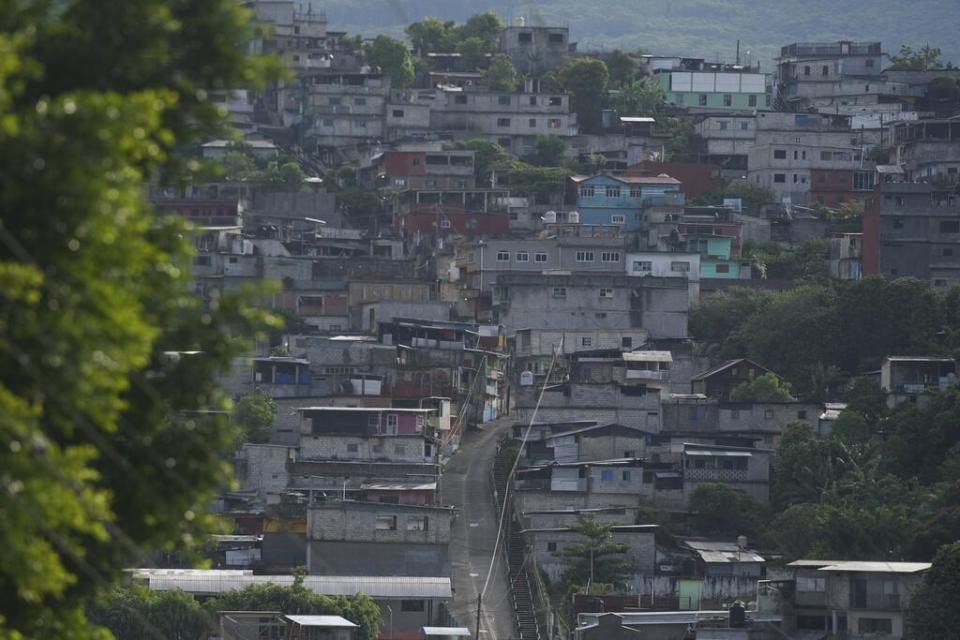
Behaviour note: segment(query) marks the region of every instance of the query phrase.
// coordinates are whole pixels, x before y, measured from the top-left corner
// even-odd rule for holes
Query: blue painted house
[[[690,235],[687,240],[687,251],[700,254],[700,278],[734,279],[750,278],[749,268],[745,268],[742,262],[733,256],[733,238],[727,236],[705,235]]]
[[[681,183],[676,179],[665,175],[655,176],[615,176],[603,174],[592,176],[573,176],[571,180],[576,191],[576,206],[582,224],[609,225],[621,225],[628,231],[639,231],[643,218],[643,211],[649,207],[664,206],[682,206],[684,202],[680,187]]]

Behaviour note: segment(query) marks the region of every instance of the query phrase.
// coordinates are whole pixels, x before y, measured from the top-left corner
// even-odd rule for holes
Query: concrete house
[[[576,175],[570,178],[577,193],[576,206],[579,213],[579,219],[583,224],[622,225],[626,231],[635,231],[641,228],[646,208],[657,208],[680,212],[685,202],[679,181],[666,175],[658,176],[626,176],[597,175],[589,177]]]
[[[755,377],[772,372],[756,362],[743,358],[727,361],[694,377],[691,382],[691,393],[698,393],[725,401],[729,401],[731,393],[738,385],[752,381]]]
[[[880,380],[881,390],[887,394],[887,405],[892,408],[904,402],[913,402],[922,405],[927,403],[931,392],[944,389],[957,381],[957,363],[953,358],[932,356],[886,356],[882,362]]]
[[[537,567],[548,575],[551,581],[560,580],[567,566],[558,555],[566,547],[582,543],[584,539],[583,535],[567,527],[526,529],[521,531],[533,553]],[[629,546],[623,558],[629,563],[631,575],[653,575],[656,554],[655,535],[657,525],[630,525],[614,525],[611,531],[611,542]]]
[[[301,458],[310,459],[358,460],[396,462],[430,463],[435,461],[438,453],[435,441],[425,431],[425,423],[428,416],[433,413],[433,409],[320,406],[298,408],[301,417],[299,450]]]
[[[682,455],[682,466],[684,493],[687,499],[698,486],[705,483],[722,483],[741,490],[750,495],[762,505],[769,505],[770,464],[772,451],[765,449],[684,443]]]
[[[448,507],[343,501],[310,504],[307,514],[307,565],[311,574],[326,575],[366,575],[443,576],[450,575],[448,548],[453,510]]]
[[[527,25],[523,18],[519,18],[515,23],[505,27],[500,36],[500,51],[506,55],[520,73],[538,76],[547,71],[558,68],[576,49],[576,43],[569,42],[569,28],[562,26],[551,27]]]
[[[784,630],[794,633],[823,633],[841,634],[853,640],[881,637],[899,640],[906,637],[905,617],[909,604],[910,593],[930,567],[930,563],[837,561],[821,560],[798,560],[784,567],[784,576],[794,587],[792,598],[784,604]]]

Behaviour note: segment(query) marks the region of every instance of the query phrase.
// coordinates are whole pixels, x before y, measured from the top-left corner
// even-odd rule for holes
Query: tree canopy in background
[[[601,124],[601,111],[604,103],[609,74],[606,64],[599,58],[579,57],[570,59],[558,70],[557,78],[561,87],[572,94],[570,102],[572,111],[576,113],[581,131],[589,133],[597,131]]]
[[[247,59],[245,44],[252,34],[247,13],[233,0],[69,0],[52,2],[0,2],[0,420],[0,513],[0,637],[85,639],[104,636],[84,621],[83,602],[149,551],[184,547],[208,531],[207,502],[230,474],[226,459],[235,441],[226,418],[227,401],[216,388],[217,376],[245,346],[244,337],[272,325],[272,316],[247,306],[242,295],[222,293],[208,304],[194,295],[189,280],[191,253],[187,223],[175,216],[156,215],[145,196],[147,177],[178,175],[187,165],[176,162],[171,149],[223,134],[220,111],[209,92],[239,86],[255,86],[266,65]]]
[[[507,56],[500,54],[495,54],[492,59],[485,73],[485,80],[492,91],[509,92],[516,90],[518,82],[518,75],[514,66]]]
[[[269,440],[277,413],[277,405],[275,400],[265,393],[259,391],[241,397],[237,402],[233,412],[233,419],[240,428],[243,442],[264,443]]]
[[[365,51],[367,61],[373,65],[379,66],[390,79],[392,87],[400,89],[407,87],[414,80],[414,69],[409,50],[403,42],[384,35],[378,35]]]

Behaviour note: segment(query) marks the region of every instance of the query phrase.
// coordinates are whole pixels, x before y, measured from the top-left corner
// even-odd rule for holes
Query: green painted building
[[[714,111],[730,110],[735,111],[770,110],[769,97],[766,90],[766,75],[759,73],[732,71],[693,71],[665,70],[657,73],[657,77],[666,94],[668,103],[675,106]]]

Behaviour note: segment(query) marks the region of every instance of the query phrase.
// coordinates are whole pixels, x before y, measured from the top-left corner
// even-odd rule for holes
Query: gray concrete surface
[[[498,521],[491,484],[497,441],[514,419],[510,418],[496,422],[486,423],[481,430],[469,432],[461,443],[459,451],[452,456],[444,470],[441,489],[442,503],[457,506],[457,518],[451,530],[450,555],[452,584],[455,591],[451,612],[459,623],[470,628],[473,634],[476,627],[478,595],[483,588],[496,540]],[[509,640],[518,636],[508,588],[509,580],[505,559],[502,550],[493,564],[492,576],[483,601],[480,639],[485,640]]]

